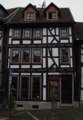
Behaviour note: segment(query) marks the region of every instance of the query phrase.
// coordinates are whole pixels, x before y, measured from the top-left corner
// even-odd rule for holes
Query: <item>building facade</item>
[[[51,108],[51,97],[53,93],[52,90],[55,86],[57,89],[57,105],[58,107],[63,106],[67,106],[78,107],[80,99],[79,94],[79,85],[78,87],[79,80],[79,76],[77,71],[78,67],[77,68],[76,64],[78,61],[76,63],[76,42],[74,30],[75,22],[69,9],[70,8],[61,8],[57,7],[54,3],[50,3],[46,8],[36,8],[38,7],[31,5],[33,4],[29,4],[24,8],[17,8],[17,11],[9,21],[5,24],[7,28],[7,36],[4,40],[4,45],[6,42],[5,70],[6,71],[2,74],[4,75],[6,79],[9,79],[9,70],[12,69],[12,80],[11,91],[13,95],[15,98],[17,104],[15,109],[19,109],[21,107],[24,109],[31,109],[35,108],[44,109]],[[6,81],[6,85],[7,85],[5,88],[7,91],[8,87],[8,81]]]

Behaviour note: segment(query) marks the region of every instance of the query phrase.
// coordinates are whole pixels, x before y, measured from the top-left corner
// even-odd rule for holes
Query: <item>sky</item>
[[[72,12],[73,17],[76,22],[83,22],[83,0],[55,0],[49,1],[51,0],[46,0],[46,6],[47,6],[52,2],[60,8],[70,8],[71,14]],[[36,7],[40,7],[39,4],[42,5],[42,4],[44,0],[0,0],[0,4],[1,4],[7,9],[17,7],[26,7],[29,3],[33,3],[31,4],[38,6]]]

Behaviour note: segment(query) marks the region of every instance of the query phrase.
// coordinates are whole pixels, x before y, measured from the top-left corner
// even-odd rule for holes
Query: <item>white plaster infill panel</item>
[[[9,36],[12,36],[12,28],[10,28],[9,31]]]
[[[43,73],[43,86],[47,85],[46,84],[46,73]]]
[[[9,58],[10,56],[10,47],[9,49]]]
[[[58,56],[58,48],[52,48],[52,56]]]
[[[71,66],[69,65],[60,65],[62,69],[63,68],[69,68]]]
[[[72,56],[72,47],[70,47],[70,56]]]
[[[69,36],[70,42],[71,44],[72,42],[72,36]]]
[[[41,73],[32,73],[32,75],[41,75]]]
[[[46,28],[43,28],[43,35],[46,35]]]
[[[46,58],[43,58],[43,68],[46,68]]]
[[[41,65],[32,65],[32,68],[41,68]]]
[[[71,67],[73,67],[73,58],[70,58],[71,62]]]
[[[68,43],[68,40],[60,40],[60,43]]]
[[[21,75],[30,75],[30,73],[21,73]]]
[[[19,75],[19,73],[12,73],[12,75]]]
[[[23,44],[31,44],[31,40],[23,40]]]
[[[20,44],[20,41],[18,40],[13,41],[15,40],[13,40],[12,44]]]
[[[72,33],[72,29],[73,28],[69,27],[69,35],[73,34]]]
[[[55,63],[59,66],[59,58],[54,58]]]
[[[48,67],[50,67],[53,63],[54,62],[50,59],[52,58],[48,58]]]
[[[56,35],[59,35],[59,29],[60,28],[56,27]]]
[[[21,68],[30,68],[30,65],[21,65]]]
[[[46,48],[43,48],[43,56],[46,56]]]
[[[50,73],[49,71],[48,75],[59,75],[61,74],[57,72],[53,73],[55,72]]]
[[[43,37],[43,43],[47,44],[45,43],[48,43],[46,41],[46,37]]]
[[[34,44],[41,44],[41,40],[34,40]]]
[[[46,100],[46,88],[43,88],[43,100]]]
[[[10,68],[19,68],[19,65],[10,65]]]
[[[52,43],[51,42],[53,39],[52,35],[51,37],[50,35],[48,38],[48,43]]]
[[[12,40],[12,38],[9,38],[8,44],[11,44]]]

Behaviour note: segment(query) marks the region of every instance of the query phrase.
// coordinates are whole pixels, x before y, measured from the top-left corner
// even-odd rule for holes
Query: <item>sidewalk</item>
[[[51,115],[51,110],[34,110],[20,111],[15,111],[14,116],[13,118],[8,118],[8,113],[7,112],[2,110],[2,112],[0,109],[0,120],[6,120],[6,119],[9,120],[39,120],[37,119],[42,120],[48,120],[46,119],[45,118],[45,117]],[[57,113],[62,116],[63,116],[64,120],[83,120],[83,108],[64,108],[66,109],[59,108],[58,110],[57,108]],[[3,119],[4,117],[5,119]],[[55,111],[56,113],[56,110]]]

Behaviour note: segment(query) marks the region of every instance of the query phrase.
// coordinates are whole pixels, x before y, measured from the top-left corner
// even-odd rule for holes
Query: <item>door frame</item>
[[[60,73],[60,103],[62,103],[62,95],[61,92],[62,94],[61,88],[62,90],[62,84],[61,75],[72,75],[72,105],[74,102],[74,73]]]

